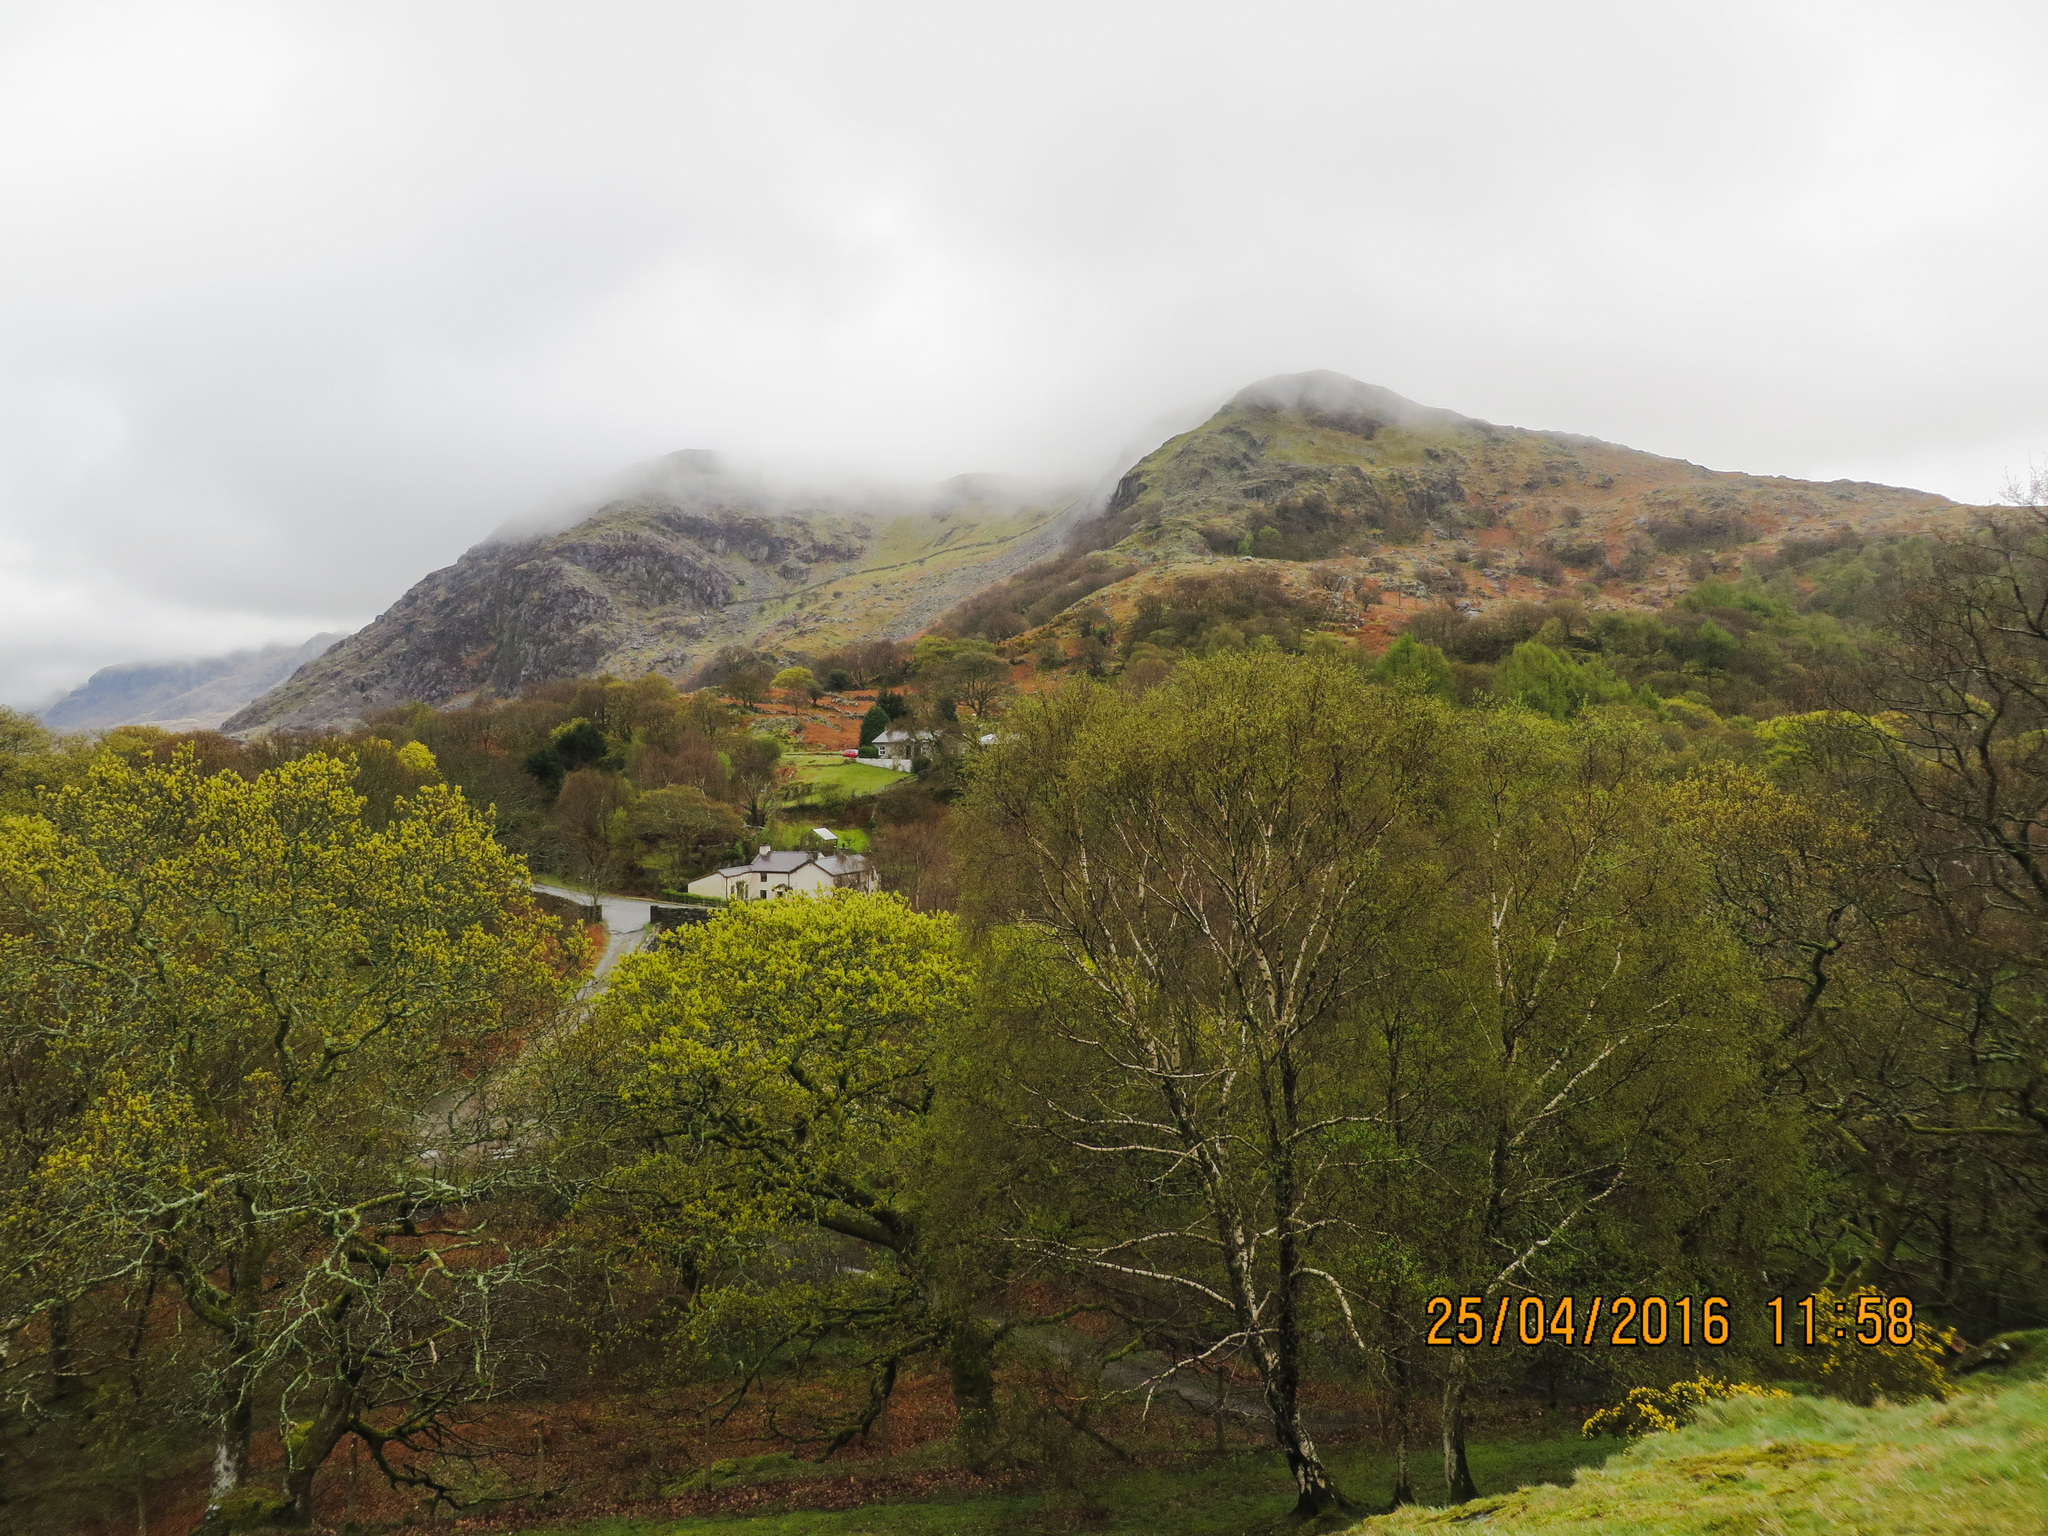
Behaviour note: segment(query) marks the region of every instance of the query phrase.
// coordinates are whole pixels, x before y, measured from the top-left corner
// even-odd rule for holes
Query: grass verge
[[[1710,1408],[1690,1428],[1648,1437],[1598,1468],[1581,1472],[1569,1487],[1530,1488],[1448,1509],[1415,1509],[1363,1522],[1355,1536],[1377,1536],[1477,1522],[1492,1536],[1568,1532],[1616,1536],[1686,1536],[1738,1532],[1970,1536],[2035,1536],[2048,1531],[2048,1383],[2037,1380],[1953,1399],[1865,1409],[1826,1399],[1738,1400]]]

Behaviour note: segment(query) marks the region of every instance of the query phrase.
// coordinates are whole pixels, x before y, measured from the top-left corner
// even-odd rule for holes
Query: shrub
[[[1881,1398],[1896,1402],[1927,1398],[1948,1398],[1958,1390],[1945,1369],[1946,1357],[1963,1347],[1955,1332],[1916,1321],[1910,1343],[1892,1344],[1886,1336],[1874,1345],[1861,1344],[1853,1336],[1861,1298],[1876,1297],[1880,1314],[1887,1296],[1873,1287],[1863,1287],[1843,1297],[1824,1289],[1814,1293],[1815,1317],[1846,1319],[1851,1336],[1836,1340],[1830,1328],[1818,1328],[1816,1345],[1793,1353],[1794,1364],[1827,1395],[1866,1407]]]
[[[1699,548],[1710,548],[1751,541],[1758,537],[1759,527],[1731,508],[1705,508],[1683,507],[1674,514],[1663,513],[1653,516],[1645,523],[1645,529],[1660,548],[1668,552]]]
[[[1599,1411],[1585,1421],[1581,1432],[1588,1438],[1606,1434],[1631,1440],[1646,1434],[1674,1430],[1690,1422],[1700,1407],[1712,1401],[1741,1397],[1788,1399],[1792,1394],[1781,1389],[1730,1381],[1704,1374],[1663,1388],[1637,1387],[1630,1391],[1621,1403]]]

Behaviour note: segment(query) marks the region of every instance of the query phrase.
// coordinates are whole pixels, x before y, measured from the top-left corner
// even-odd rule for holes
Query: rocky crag
[[[226,730],[241,733],[343,726],[384,707],[415,701],[446,705],[486,690],[505,696],[547,679],[604,673],[685,678],[724,646],[740,644],[774,653],[817,652],[860,640],[914,635],[959,601],[1057,549],[1084,508],[1074,493],[1050,493],[984,476],[964,476],[926,492],[833,497],[780,492],[724,470],[710,454],[675,454],[647,484],[564,531],[489,540],[415,585],[387,613],[227,721]]]

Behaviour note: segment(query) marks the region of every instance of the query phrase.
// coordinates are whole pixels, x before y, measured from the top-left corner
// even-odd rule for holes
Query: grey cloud
[[[0,17],[0,698],[35,702],[112,661],[221,651],[361,623],[422,574],[509,521],[567,517],[670,449],[702,446],[801,480],[933,481],[971,470],[1090,482],[1258,377],[1328,367],[1466,415],[1578,431],[1733,469],[1899,481],[1980,500],[2048,444],[2035,273],[2048,116],[2031,76],[2048,20],[2029,4],[1741,4],[1681,9],[1633,4],[876,6],[450,4],[49,4]]]

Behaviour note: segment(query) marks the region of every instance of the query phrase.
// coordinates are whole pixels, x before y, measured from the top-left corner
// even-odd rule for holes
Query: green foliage
[[[1314,627],[1317,598],[1241,569],[1166,588],[1129,625],[1084,612],[1070,681],[1011,706],[992,746],[968,720],[1002,701],[1010,663],[988,638],[940,635],[842,666],[910,667],[915,693],[878,699],[862,737],[901,715],[931,741],[926,779],[847,806],[871,766],[798,761],[714,695],[600,678],[453,711],[407,706],[348,736],[243,742],[130,727],[93,748],[0,714],[0,1318],[0,1386],[45,1463],[10,1498],[94,1497],[95,1480],[170,1476],[210,1438],[236,1459],[275,1420],[286,1488],[244,1492],[301,1511],[322,1456],[348,1435],[456,1499],[506,1483],[452,1471],[453,1416],[527,1378],[513,1326],[545,1265],[590,1337],[666,1343],[658,1369],[712,1419],[742,1405],[806,1457],[859,1439],[910,1372],[945,1374],[970,1463],[1027,1465],[1079,1488],[1136,1361],[1231,1373],[1262,1396],[1301,1510],[1328,1509],[1338,1480],[1394,1470],[1313,1444],[1313,1394],[1375,1393],[1385,1436],[1413,1453],[1417,1398],[1435,1397],[1447,1498],[1489,1476],[1471,1405],[1593,1370],[1635,1452],[1601,1477],[1648,1476],[1643,1529],[1693,1511],[1657,1501],[1669,1444],[1699,1498],[1778,1495],[1857,1462],[1868,1421],[1834,1401],[1724,1401],[1727,1378],[1779,1377],[1857,1404],[1954,1393],[1943,1358],[1962,1341],[2033,1320],[2048,1295],[2036,1230],[2048,1176],[2040,808],[2048,786],[2048,524],[2013,523],[1939,545],[1818,540],[1647,615],[1555,604],[1419,614],[1380,658]],[[576,1028],[545,1029],[576,958],[525,900],[521,847],[591,882],[673,887],[741,842],[794,846],[839,816],[873,820],[877,866],[906,895],[745,904],[624,961]],[[1753,1324],[1729,1352],[1422,1349],[1428,1295],[1721,1294]],[[1922,1325],[1911,1345],[1755,1348],[1760,1298],[1913,1296]],[[1969,1395],[1883,1421],[1932,1449]],[[1482,1507],[1493,1523],[1549,1519],[1545,1494]],[[1709,1439],[1768,1421],[1811,1446]],[[1238,537],[1295,536],[1271,503]],[[964,890],[968,952],[945,914]]]
[[[733,807],[713,800],[695,785],[671,785],[637,796],[626,811],[625,832],[636,841],[636,863],[663,888],[683,886],[716,865],[746,829]]]
[[[1076,686],[1012,714],[1004,741],[971,773],[962,846],[969,850],[969,904],[987,944],[990,1055],[1017,1096],[991,1102],[1062,1174],[1029,1181],[1043,1255],[1076,1285],[1098,1284],[1158,1348],[1183,1331],[1232,1342],[1238,1359],[1280,1403],[1311,1351],[1289,1326],[1325,1329],[1322,1350],[1404,1353],[1425,1288],[1598,1290],[1615,1274],[1655,1272],[1680,1291],[1753,1273],[1786,1221],[1801,1218],[1788,1127],[1763,1100],[1752,1065],[1764,1024],[1739,951],[1702,910],[1702,867],[1679,833],[1660,740],[1645,726],[1594,712],[1563,722],[1524,710],[1456,713],[1414,691],[1377,688],[1340,658],[1248,652],[1188,663],[1146,694]],[[1317,1498],[1313,1455],[1276,1428],[1308,1502]],[[1457,1438],[1469,1367],[1451,1362],[1443,1416]],[[1239,1253],[1228,1234],[1261,1231],[1277,1239]],[[1707,1212],[1723,1201],[1744,1211],[1741,1224]],[[1426,1205],[1409,1171],[1428,1169]]]
[[[1836,1339],[1832,1326],[1817,1327],[1815,1345],[1794,1350],[1792,1357],[1798,1375],[1832,1397],[1861,1405],[1953,1396],[1960,1388],[1945,1367],[1962,1348],[1962,1341],[1954,1331],[1918,1321],[1906,1343],[1893,1343],[1887,1333],[1874,1344],[1848,1337]],[[1881,1318],[1887,1294],[1867,1285],[1841,1295],[1824,1286],[1814,1293],[1814,1313],[1821,1319],[1842,1319],[1854,1333],[1860,1302]]]
[[[1159,592],[1144,594],[1123,634],[1126,654],[1143,642],[1162,654],[1201,653],[1243,648],[1262,639],[1286,651],[1299,651],[1306,631],[1330,619],[1329,601],[1321,595],[1302,594],[1289,587],[1275,570],[1265,568],[1180,577]]]
[[[1817,1398],[1740,1397],[1706,1407],[1687,1429],[1648,1435],[1598,1469],[1580,1471],[1569,1487],[1534,1487],[1456,1508],[1402,1510],[1369,1525],[1371,1531],[1406,1532],[1478,1521],[1509,1536],[1589,1532],[1604,1536],[1694,1536],[1755,1527],[1817,1536],[1842,1530],[1846,1511],[1857,1528],[1875,1531],[1950,1531],[1982,1536],[2019,1536],[2040,1530],[2043,1438],[2048,1438],[2048,1391],[2037,1382],[1982,1396],[1865,1409]]]
[[[1432,645],[1418,643],[1412,636],[1404,634],[1396,638],[1374,668],[1374,680],[1388,685],[1412,689],[1447,702],[1456,702],[1454,675],[1450,664],[1442,651]]]
[[[812,702],[826,691],[808,667],[792,666],[783,669],[775,674],[772,684],[774,690],[794,702]]]
[[[26,814],[35,810],[42,792],[75,782],[84,774],[93,752],[82,738],[61,738],[27,715],[0,708],[0,815]]]
[[[1891,593],[1925,573],[1925,545],[1901,541],[1847,552],[1831,545],[1793,561],[1767,561],[1739,580],[1708,577],[1672,606],[1654,612],[1590,611],[1576,601],[1510,604],[1476,617],[1443,606],[1411,617],[1405,632],[1471,669],[1465,692],[1504,692],[1487,669],[1503,667],[1518,645],[1534,640],[1570,659],[1597,660],[1642,698],[1645,687],[1661,698],[1692,692],[1720,714],[1760,717],[1821,707],[1853,684],[1854,673],[1876,646]]]
[[[1495,672],[1490,690],[1500,699],[1519,704],[1556,719],[1567,719],[1592,704],[1633,702],[1637,694],[1597,657],[1571,659],[1534,640],[1518,644],[1507,661]],[[1654,694],[1645,700],[1654,704]]]
[[[637,1143],[656,1150],[631,1160],[585,1203],[590,1219],[612,1222],[634,1247],[665,1254],[697,1279],[684,1339],[699,1359],[741,1361],[749,1378],[787,1353],[839,1332],[859,1339],[870,1378],[867,1406],[815,1433],[835,1447],[873,1421],[905,1360],[937,1348],[957,1357],[964,1343],[987,1349],[950,1251],[959,1234],[932,1216],[926,1135],[935,1100],[934,1066],[967,1010],[968,984],[949,919],[917,914],[895,896],[842,892],[732,907],[712,922],[673,930],[655,951],[625,960],[585,1030],[564,1049],[563,1066],[594,1086]],[[818,1264],[833,1241],[868,1250],[860,1265]],[[959,1404],[971,1421],[990,1412],[986,1381]]]
[[[494,1390],[484,1377],[496,1346],[478,1329],[507,1270],[451,1221],[428,1236],[414,1219],[424,1205],[457,1206],[514,1173],[479,1148],[508,1134],[496,1121],[459,1114],[471,1077],[512,1036],[549,1015],[568,967],[553,924],[532,906],[524,866],[498,848],[459,792],[431,783],[397,802],[383,827],[370,826],[345,757],[316,752],[253,776],[203,773],[189,749],[164,764],[100,753],[81,781],[45,798],[41,815],[0,822],[0,1092],[14,1136],[0,1209],[0,1310],[21,1325],[108,1287],[160,1282],[179,1296],[188,1326],[203,1337],[204,1417],[220,1447],[214,1491],[225,1497],[245,1470],[259,1395],[316,1424],[289,1457],[287,1491],[303,1515],[312,1473],[344,1432],[381,1446],[435,1432],[443,1409]],[[441,1327],[474,1335],[468,1354],[443,1362],[429,1342]],[[471,1248],[465,1283],[443,1286],[443,1249]],[[417,748],[392,754],[420,772],[431,766]]]
[[[1008,663],[991,642],[976,638],[954,640],[939,636],[927,636],[916,643],[913,666],[914,674],[922,691],[941,704],[966,704],[979,717],[990,714],[995,704],[1010,692]]]

